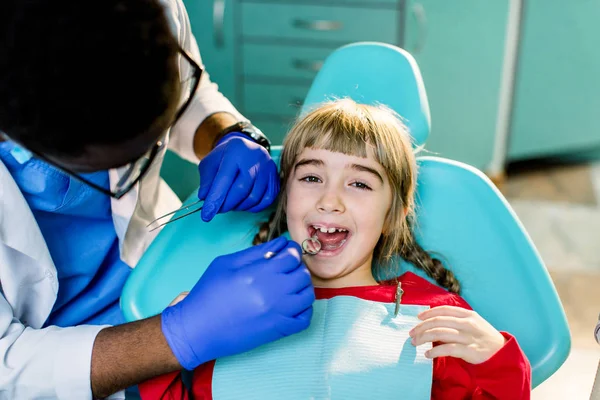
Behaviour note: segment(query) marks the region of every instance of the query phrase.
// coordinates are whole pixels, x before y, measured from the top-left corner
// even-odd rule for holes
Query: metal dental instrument
[[[312,237],[305,239],[302,243],[302,254],[315,255],[321,250],[321,244],[316,235]],[[269,259],[276,255],[276,253],[268,251],[270,252],[265,253],[264,258]]]
[[[191,204],[183,206],[169,213],[163,215],[157,218],[147,225],[149,229],[152,225],[158,224],[155,226],[150,229],[151,232],[167,224],[171,223],[202,210],[202,206],[196,208],[184,214],[163,223],[159,225],[157,221],[183,210],[188,210],[203,201],[199,200]],[[308,238],[303,241],[301,246],[304,254],[315,255],[319,253],[322,247],[321,243],[318,239],[317,234],[312,237]],[[267,260],[276,254],[272,252],[268,252],[264,256]]]
[[[303,254],[314,255],[318,254],[320,252],[322,245],[320,241],[318,239],[316,235],[314,236],[306,239],[302,242],[302,246]]]
[[[196,205],[204,200],[199,200],[189,205],[185,205],[169,213],[163,215],[157,218],[146,226],[149,228],[154,224],[158,224],[158,221],[164,218],[183,210],[188,210],[192,207],[196,206]],[[194,213],[198,212],[202,210],[202,206],[196,208],[191,211],[170,220],[159,225],[153,227],[149,230],[151,232],[165,225],[183,218]]]

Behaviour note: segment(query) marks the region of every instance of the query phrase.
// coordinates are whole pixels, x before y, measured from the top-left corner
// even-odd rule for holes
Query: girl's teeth
[[[338,232],[345,232],[348,230],[341,228],[335,228],[317,227],[313,227],[318,231],[320,231],[324,233],[333,233],[337,231]]]

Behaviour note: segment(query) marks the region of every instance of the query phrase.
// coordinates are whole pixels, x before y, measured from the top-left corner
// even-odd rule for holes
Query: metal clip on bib
[[[400,308],[401,299],[404,292],[404,291],[401,287],[401,282],[398,282],[398,283],[396,291],[395,306],[394,316],[397,316],[399,312]]]

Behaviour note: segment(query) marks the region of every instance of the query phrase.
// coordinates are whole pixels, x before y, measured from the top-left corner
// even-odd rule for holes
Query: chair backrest
[[[365,42],[345,46],[331,53],[314,80],[303,104],[302,113],[329,99],[349,97],[360,103],[367,104],[384,104],[397,112],[403,110],[400,115],[410,131],[415,146],[420,146],[426,142],[431,127],[429,104],[420,71],[413,57],[403,50],[391,45],[377,43]]]
[[[570,351],[570,334],[563,309],[549,275],[535,247],[515,214],[503,196],[483,173],[465,164],[436,157],[420,157],[417,197],[417,239],[425,249],[441,254],[448,268],[452,269],[461,283],[464,297],[472,307],[499,329],[507,331],[516,336],[532,364],[534,385],[541,383],[561,366]],[[418,67],[412,56],[403,50],[390,45],[363,42],[342,47],[329,56],[312,85],[304,105],[304,112],[330,97],[350,97],[356,101],[369,104],[382,103],[389,106],[405,118],[416,143],[423,144],[429,134],[429,109],[424,87]],[[414,267],[404,264],[399,269],[410,269],[425,277],[421,271],[415,271]]]
[[[420,157],[417,196],[417,239],[425,249],[439,253],[447,266],[455,273],[463,288],[462,294],[472,307],[498,329],[510,332],[517,338],[532,365],[534,386],[540,384],[557,370],[567,357],[570,349],[570,334],[564,312],[550,277],[532,242],[514,212],[501,194],[483,173],[462,163],[435,157]],[[189,290],[216,256],[240,250],[249,246],[260,222],[268,218],[270,210],[260,213],[230,213],[218,216],[209,224],[202,223],[199,218],[189,217],[166,227],[156,239],[127,281],[122,298],[122,306],[127,319],[132,320],[157,314],[182,291]],[[312,86],[304,106],[304,111],[327,98],[348,96],[359,102],[386,104],[408,120],[407,126],[419,133],[414,142],[423,143],[429,132],[429,115],[426,95],[417,64],[408,53],[392,46],[374,43],[359,43],[340,48],[327,59]],[[421,271],[406,263],[400,263],[397,273],[409,270],[426,277]],[[273,154],[277,160],[280,149],[276,148]]]

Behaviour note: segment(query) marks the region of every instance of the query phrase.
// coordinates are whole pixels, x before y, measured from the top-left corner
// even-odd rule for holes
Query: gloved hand
[[[235,253],[216,258],[190,292],[182,301],[164,310],[162,314],[162,331],[173,353],[184,368],[190,370],[205,362],[221,357],[239,353],[306,329],[312,317],[312,305],[315,298],[309,272],[302,263],[300,245],[281,236],[272,241]],[[271,258],[264,258],[269,251],[277,254]]]
[[[198,196],[204,203],[201,213],[202,219],[207,223],[218,213],[224,213],[232,210],[258,212],[268,207],[276,198],[279,191],[279,177],[276,165],[265,148],[255,142],[243,134],[234,132],[226,135],[219,141],[215,147],[199,164],[200,182]]]

